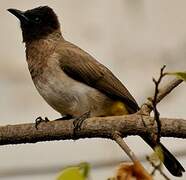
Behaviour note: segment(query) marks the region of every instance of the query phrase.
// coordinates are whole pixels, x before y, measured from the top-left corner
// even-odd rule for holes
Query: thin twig
[[[112,139],[115,140],[115,141],[125,152],[131,160],[135,163],[137,161],[139,161],[134,153],[125,142],[121,136],[119,132],[115,131],[113,134],[113,135]]]
[[[160,89],[159,88],[159,92],[157,98],[157,103],[158,103],[165,97],[174,89],[183,82],[183,80],[175,78],[175,79],[171,81],[166,85]],[[150,113],[153,109],[153,107],[152,102],[148,100],[148,101],[143,104],[141,110],[142,114],[150,115]],[[149,99],[153,99],[153,97],[152,97]]]
[[[157,102],[159,91],[159,86],[161,82],[163,77],[165,76],[164,71],[164,70],[166,66],[165,65],[161,68],[160,73],[160,75],[158,79],[159,80],[155,80],[153,77],[153,81],[155,85],[154,99],[153,97],[152,102],[152,103],[154,115],[154,120],[157,124],[157,130],[156,143],[159,143],[160,142],[161,128],[161,122],[159,118],[160,114],[157,109]]]
[[[150,163],[154,169],[153,170],[151,173],[152,176],[156,174],[154,173],[158,170],[163,177],[167,180],[170,180],[167,176],[163,171],[161,167],[161,162],[156,165],[150,158],[148,155],[146,158]]]
[[[121,136],[121,134],[117,131],[116,130],[113,134],[112,139],[121,147],[131,160],[132,160],[133,164],[131,167],[131,165],[127,165],[125,164],[120,166],[120,169],[117,175],[118,179],[122,177],[124,174],[124,177],[130,177],[128,176],[132,177],[132,176],[136,177],[136,179],[152,180],[152,178],[151,176],[142,165],[140,161],[139,161],[134,153],[125,142]],[[128,171],[125,169],[126,167],[129,168],[130,166],[130,171]],[[134,168],[131,168],[132,167]]]

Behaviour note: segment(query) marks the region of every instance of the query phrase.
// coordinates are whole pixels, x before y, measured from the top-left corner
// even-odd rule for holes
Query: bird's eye
[[[41,22],[41,19],[39,17],[35,17],[34,20],[34,22],[39,23]]]

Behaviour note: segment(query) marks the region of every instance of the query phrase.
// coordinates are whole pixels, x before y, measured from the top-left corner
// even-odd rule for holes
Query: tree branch
[[[115,140],[115,141],[125,152],[128,156],[133,162],[134,163],[137,161],[139,161],[134,153],[125,142],[121,136],[119,132],[115,131],[113,134],[113,135],[112,139]]]
[[[113,133],[116,131],[120,132],[122,137],[129,135],[144,135],[149,133],[147,132],[154,132],[157,126],[153,121],[154,118],[149,116],[144,116],[141,114],[149,114],[152,110],[153,106],[151,101],[146,102],[140,111],[140,112],[135,114],[122,116],[104,117],[100,117],[90,118],[84,121],[83,125],[80,131],[77,132],[74,138],[74,129],[73,120],[63,121],[52,121],[44,123],[40,123],[37,130],[34,123],[30,124],[9,125],[5,126],[0,126],[0,145],[14,144],[27,143],[34,143],[42,141],[63,140],[71,139],[88,138],[107,138],[112,139]],[[171,137],[186,138],[186,120],[180,119],[160,118],[161,124],[161,136],[167,137]],[[157,103],[159,102],[167,95],[176,87],[183,81],[181,80],[175,79],[159,90],[157,97]],[[147,111],[149,113],[143,113]]]
[[[143,135],[148,134],[147,130],[144,126],[143,120],[145,121],[147,128],[148,126],[149,131],[153,131],[157,127],[155,123],[152,123],[154,118],[148,116],[144,116],[142,121],[141,115],[133,114],[132,115],[120,116],[104,117],[100,117],[90,118],[84,121],[80,130],[76,133],[76,137],[73,136],[73,132],[74,128],[73,124],[73,120],[51,121],[46,123],[44,122],[38,125],[38,131],[35,127],[35,123],[28,124],[10,125],[4,126],[0,126],[0,145],[14,144],[27,143],[34,143],[42,141],[61,140],[73,139],[86,138],[107,138],[112,139],[113,134],[114,130],[120,132],[122,137],[129,135]],[[162,124],[161,131],[161,137],[169,137],[186,138],[186,120],[182,119],[159,118]]]
[[[163,87],[164,88],[159,89],[159,92],[156,100],[157,100],[156,102],[158,103],[165,97],[175,88],[183,82],[183,80],[175,78],[174,80],[173,80]],[[143,112],[143,114],[145,114],[149,115],[152,110],[153,110],[153,106],[151,101],[148,101],[142,105],[141,112]],[[153,99],[153,97],[148,98],[151,99]]]

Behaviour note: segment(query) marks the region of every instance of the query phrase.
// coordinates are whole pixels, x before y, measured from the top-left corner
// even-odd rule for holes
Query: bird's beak
[[[24,12],[16,9],[10,9],[12,8],[8,9],[7,10],[14,15],[22,22],[28,23],[29,21],[29,19],[25,16]]]

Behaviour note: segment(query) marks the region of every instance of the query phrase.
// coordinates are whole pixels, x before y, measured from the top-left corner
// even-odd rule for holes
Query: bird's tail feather
[[[164,145],[160,143],[161,144],[159,144],[163,153],[164,157],[164,162],[163,162],[165,166],[171,174],[178,177],[182,176],[182,173],[186,171],[185,170],[178,160],[174,157],[174,155],[169,152]]]

